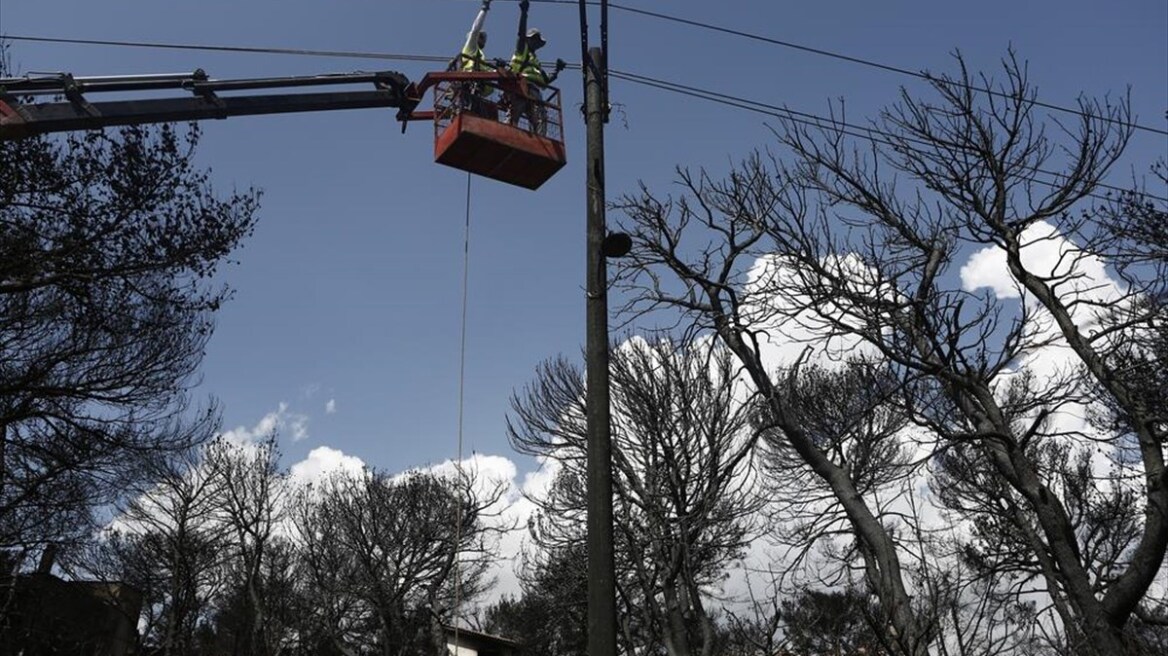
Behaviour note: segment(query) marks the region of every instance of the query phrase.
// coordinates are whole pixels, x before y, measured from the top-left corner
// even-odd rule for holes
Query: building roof
[[[494,635],[471,629],[459,627],[457,630],[460,642],[468,642],[465,646],[473,648],[476,647],[511,647],[516,648],[520,646],[518,642],[501,636]],[[455,627],[448,626],[444,628],[449,639],[453,639],[455,634]]]

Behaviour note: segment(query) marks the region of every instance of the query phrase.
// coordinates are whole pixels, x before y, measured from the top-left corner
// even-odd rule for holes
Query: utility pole
[[[579,0],[581,49],[584,89],[584,116],[586,124],[587,234],[586,263],[586,416],[587,475],[586,482],[588,579],[587,656],[616,656],[615,569],[613,527],[612,443],[610,410],[607,257],[620,257],[629,251],[630,241],[627,235],[609,235],[606,228],[605,209],[604,125],[608,119],[608,77],[607,0],[600,0],[601,48],[590,48],[586,0]]]
[[[609,278],[605,258],[623,256],[628,250],[628,236],[608,234],[604,219],[604,127],[609,115],[609,1],[600,0],[600,48],[589,48],[588,2],[580,0],[580,51],[584,72],[584,120],[588,128],[588,228],[588,265],[585,271],[586,309],[585,375],[588,379],[585,404],[588,409],[588,476],[585,493],[588,503],[588,656],[617,656],[617,599],[616,560],[613,556],[612,523],[612,429],[609,405]]]
[[[587,656],[616,656],[615,576],[613,530],[608,317],[606,255],[620,254],[607,239],[603,129],[607,113],[605,55],[599,47],[586,50],[583,66],[585,85],[585,118],[587,126],[587,212],[586,325],[587,519],[588,593]]]

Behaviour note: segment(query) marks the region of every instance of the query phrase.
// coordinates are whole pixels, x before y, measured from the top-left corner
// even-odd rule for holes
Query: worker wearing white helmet
[[[490,72],[495,70],[493,65],[489,63],[483,51],[487,42],[487,32],[482,28],[492,0],[483,0],[479,11],[472,25],[458,59],[451,65],[451,70],[457,68],[465,72]],[[488,115],[487,107],[483,102],[495,91],[492,86],[482,81],[474,81],[458,85],[458,105],[463,109],[468,109],[477,114]]]
[[[551,76],[544,72],[536,52],[547,43],[537,28],[527,29],[527,20],[529,5],[529,0],[521,0],[519,4],[521,12],[518,33],[518,38],[514,54],[511,60],[511,70],[523,76],[530,82],[542,87],[551,84],[563,69],[565,65],[562,60],[557,60],[556,67]]]

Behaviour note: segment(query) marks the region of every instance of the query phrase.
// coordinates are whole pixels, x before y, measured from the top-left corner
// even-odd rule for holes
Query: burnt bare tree
[[[885,522],[904,510],[905,484],[921,466],[911,458],[909,444],[904,438],[909,418],[894,401],[901,387],[889,368],[854,355],[838,364],[799,363],[775,369],[774,402],[785,409],[785,420],[799,426],[813,445],[854,484],[861,497],[879,499],[872,504],[876,516]],[[846,583],[859,554],[855,544],[838,549],[828,547],[834,536],[848,535],[848,515],[830,485],[808,468],[780,428],[779,419],[772,416],[771,403],[759,403],[757,421],[764,432],[760,458],[767,475],[762,484],[769,496],[768,512],[774,520],[774,536],[794,552],[785,574],[796,575],[810,557],[821,556],[810,567],[815,570],[816,584],[831,586]],[[835,567],[825,566],[824,555],[837,555]]]
[[[70,569],[95,580],[119,582],[130,587],[142,596],[139,616],[131,619],[133,625],[138,626],[139,638],[136,646],[141,647],[149,644],[149,640],[156,636],[167,607],[167,593],[171,580],[159,563],[157,552],[159,541],[149,536],[118,530],[110,530],[102,533],[88,543],[83,551],[75,554],[66,565]]]
[[[485,631],[514,640],[520,644],[520,656],[583,656],[587,650],[587,557],[583,540],[558,548],[540,549],[524,555],[521,570],[522,593],[518,598],[505,597],[485,609],[482,624]]]
[[[225,564],[225,579],[220,593],[211,601],[210,620],[203,630],[202,653],[227,654],[256,653],[262,646],[272,653],[322,653],[307,646],[311,623],[301,621],[302,617],[311,616],[320,599],[309,586],[298,580],[297,562],[299,555],[298,545],[284,537],[273,535],[266,538],[258,569],[252,575],[250,583],[241,577],[239,559]],[[262,607],[263,625],[257,629],[257,606]],[[256,633],[261,633],[262,642],[257,638]]]
[[[766,344],[797,328],[827,343],[862,348],[896,380],[895,402],[925,435],[916,446],[934,476],[932,492],[969,529],[968,560],[992,575],[1018,577],[1017,600],[1037,591],[1044,595],[1043,620],[1061,632],[1054,641],[1077,653],[1130,653],[1144,648],[1128,628],[1136,614],[1146,614],[1149,587],[1162,569],[1168,540],[1168,481],[1165,477],[1163,407],[1150,402],[1131,363],[1162,372],[1161,354],[1140,344],[1155,343],[1167,281],[1150,266],[1125,268],[1123,284],[1112,284],[1100,273],[1128,230],[1106,230],[1107,211],[1092,199],[1131,137],[1128,104],[1082,99],[1073,125],[1042,117],[1024,65],[1010,55],[1001,82],[968,72],[959,57],[959,74],[931,76],[931,99],[906,92],[874,122],[866,144],[841,115],[814,128],[784,119],[775,132],[790,158],[752,156],[723,180],[682,171],[683,197],[662,199],[645,190],[618,203],[634,243],[632,258],[620,261],[631,313],[665,311],[683,318],[693,332],[711,332],[736,356],[786,448],[837,503],[862,562],[863,583],[879,600],[884,641],[894,653],[925,654],[932,645],[950,645],[936,609],[914,602],[912,531],[916,518],[888,516],[878,495],[813,432],[762,354]],[[963,278],[962,266],[974,252],[996,260],[1010,282],[990,292]],[[1112,426],[1086,425],[1081,418],[1097,407],[1111,408]],[[1140,194],[1141,208],[1154,200]]]
[[[710,656],[719,644],[710,590],[721,582],[729,566],[740,558],[757,527],[752,522],[761,504],[753,492],[751,448],[759,433],[750,427],[750,409],[736,399],[737,372],[725,350],[663,338],[652,342],[632,340],[614,349],[611,362],[615,537],[620,573],[618,579],[623,639],[629,652],[658,647],[672,656]],[[514,399],[508,426],[512,445],[522,453],[556,460],[561,470],[549,494],[535,500],[542,512],[533,532],[545,548],[561,552],[580,540],[586,503],[582,484],[586,454],[585,383],[581,372],[562,359],[543,364],[534,383]]]
[[[78,564],[82,572],[99,580],[124,581],[139,588],[143,594],[143,615],[142,646],[156,650],[165,656],[185,656],[197,652],[198,629],[209,619],[211,603],[222,590],[225,549],[230,537],[219,517],[217,504],[222,491],[222,478],[202,457],[203,449],[177,457],[153,460],[147,473],[150,483],[136,490],[136,495],[125,505],[114,524],[97,537],[85,559]]]
[[[782,601],[780,614],[785,628],[785,642],[788,650],[794,653],[819,654],[833,654],[839,656],[876,656],[884,653],[878,632],[873,630],[872,619],[878,611],[872,607],[872,602],[864,592],[853,590],[830,592],[808,590],[799,595]]]
[[[139,474],[140,459],[183,450],[211,436],[218,415],[213,407],[196,412],[190,406],[188,392],[211,330],[213,313],[229,294],[207,281],[252,229],[258,194],[250,191],[219,196],[212,187],[208,172],[194,165],[199,130],[164,127],[85,132],[62,139],[46,137],[0,142],[0,548],[16,549],[79,538],[91,527],[90,510],[114,501]]]
[[[502,487],[490,487],[485,495],[476,490],[475,476],[462,469],[453,478],[419,471],[394,477],[372,470],[353,476],[337,474],[318,489],[306,490],[294,518],[300,536],[307,582],[322,590],[320,612],[330,615],[331,626],[316,625],[321,632],[314,640],[342,653],[373,653],[391,656],[422,654],[442,655],[446,652],[444,626],[458,620],[459,605],[481,594],[490,557],[488,515],[502,493]]]
[[[272,549],[278,526],[284,517],[287,492],[286,474],[280,469],[277,439],[274,433],[255,444],[235,444],[222,439],[212,443],[207,450],[207,466],[221,481],[215,501],[217,518],[222,524],[228,538],[223,545],[228,592],[226,596],[233,612],[222,614],[217,624],[220,631],[229,629],[233,639],[231,653],[241,656],[266,656],[277,651],[282,637],[277,617],[268,617],[268,608],[280,590],[269,590],[267,585],[280,583],[279,561],[273,562],[281,553]]]

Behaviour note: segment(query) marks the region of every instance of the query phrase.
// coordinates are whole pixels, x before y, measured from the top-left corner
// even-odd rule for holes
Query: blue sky
[[[265,190],[259,227],[222,277],[237,293],[221,312],[197,392],[223,402],[225,427],[251,427],[282,407],[285,458],[292,462],[325,445],[391,470],[442,461],[456,454],[465,174],[432,164],[431,130],[414,124],[403,137],[390,111],[364,110],[206,122],[199,158],[221,190],[252,185]],[[1123,94],[1129,88],[1139,122],[1164,130],[1168,104],[1168,5],[1162,0],[1031,2],[802,2],[625,0],[623,4],[915,70],[952,71],[951,51],[961,49],[972,68],[993,71],[1010,44],[1030,65],[1031,78],[1045,102],[1073,106],[1077,95]],[[466,375],[466,449],[516,458],[522,472],[532,465],[510,454],[503,429],[508,396],[529,381],[538,362],[561,353],[576,356],[583,342],[584,128],[575,110],[581,100],[579,73],[571,69],[562,75],[569,165],[536,193],[477,178],[471,184],[472,232]],[[0,35],[337,50],[443,56],[456,54],[479,4],[469,0],[294,1],[0,0]],[[919,81],[892,73],[614,9],[610,10],[611,67],[813,113],[825,113],[828,99],[845,98],[850,119],[861,122]],[[609,197],[635,190],[638,179],[665,192],[676,164],[724,171],[731,161],[771,142],[767,117],[614,80],[610,99],[617,105],[606,140]],[[10,50],[17,69],[95,75],[205,70],[221,78],[393,69],[420,80],[428,66],[412,62],[47,44],[16,41]],[[533,3],[531,22],[549,40],[543,59],[579,60],[578,8],[574,3]],[[509,56],[518,12],[515,2],[495,0],[488,22],[488,56]],[[1168,150],[1168,137],[1138,132],[1113,183],[1122,184]]]

